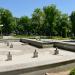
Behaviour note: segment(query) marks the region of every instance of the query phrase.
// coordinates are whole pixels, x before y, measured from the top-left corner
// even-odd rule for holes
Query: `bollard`
[[[12,60],[12,56],[10,52],[8,52],[6,61],[8,61]]]
[[[9,46],[9,42],[7,42],[7,46]]]
[[[13,44],[11,42],[10,48],[13,48]]]
[[[38,57],[38,53],[36,49],[35,50],[33,54],[33,58],[34,58]]]
[[[57,47],[56,46],[56,50],[54,50],[54,55],[60,54],[59,53],[59,51]]]

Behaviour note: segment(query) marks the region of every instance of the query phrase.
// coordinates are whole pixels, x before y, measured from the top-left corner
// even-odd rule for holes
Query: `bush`
[[[75,69],[73,69],[70,73],[69,75],[75,75]]]

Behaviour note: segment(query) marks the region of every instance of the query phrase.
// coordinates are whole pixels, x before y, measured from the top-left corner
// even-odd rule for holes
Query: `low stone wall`
[[[29,39],[20,39],[20,42],[27,43],[34,46],[41,48],[44,48],[53,47],[53,42],[47,42],[49,43],[40,41]]]
[[[26,39],[20,39],[20,42],[27,43],[31,45],[38,46],[36,47],[42,48],[42,46],[43,48],[42,43],[32,40]]]
[[[48,73],[53,72],[54,72],[66,70],[70,69],[75,68],[74,66],[75,64],[75,60],[71,60],[67,61],[58,63],[45,65],[41,66],[35,67],[24,69],[15,70],[11,71],[4,72],[0,72],[0,75],[45,75],[46,72],[50,72]],[[15,66],[16,66],[16,65],[15,64]]]
[[[40,48],[45,48],[56,47],[67,50],[75,52],[75,44],[74,44],[67,42],[47,42],[49,43],[40,41],[29,39],[20,39],[20,42],[27,43],[31,45],[33,45]]]
[[[67,50],[75,52],[75,44],[72,44],[68,42],[55,42],[54,45],[54,47],[56,47]]]

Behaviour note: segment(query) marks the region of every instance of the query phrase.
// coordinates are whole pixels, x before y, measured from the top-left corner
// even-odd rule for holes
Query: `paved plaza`
[[[63,50],[57,49],[59,50],[59,54],[57,55],[53,55],[54,51],[56,48],[37,48],[33,46],[29,45],[25,43],[17,42],[9,42],[9,46],[6,46],[8,45],[4,42],[2,43],[0,43],[0,72],[10,71],[14,70],[23,69],[34,67],[45,65],[51,64],[58,63],[65,61],[67,61],[75,59],[75,53]],[[9,51],[10,51],[10,52],[12,55],[12,60],[10,61],[4,61],[7,59],[7,55]],[[37,58],[33,58],[33,53],[35,50],[35,48],[38,52],[38,57]],[[13,48],[10,48],[10,44],[12,43],[13,44]]]

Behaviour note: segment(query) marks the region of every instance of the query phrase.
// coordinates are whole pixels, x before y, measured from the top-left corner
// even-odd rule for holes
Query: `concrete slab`
[[[45,52],[41,53],[40,51],[39,56],[38,58],[32,58],[33,54],[31,53],[26,54],[17,56],[13,56],[12,61],[0,61],[0,68],[0,72],[10,71],[14,70],[25,69],[34,67],[41,66],[45,65],[58,63],[67,61],[75,59],[75,53],[70,52],[66,51],[64,51],[60,50],[60,54],[58,55],[53,55],[48,52]],[[1,57],[0,60],[3,58],[4,59],[6,59],[6,57],[2,56],[0,56]]]
[[[53,55],[55,48],[50,48],[40,49],[33,46],[27,45],[28,44],[24,45],[22,44],[24,43],[16,42],[9,42],[13,44],[13,49],[12,47],[11,51],[10,48],[5,45],[7,44],[1,43],[0,44],[0,54],[2,51],[7,52],[8,52],[10,50],[11,53],[13,52],[17,54],[15,55],[13,53],[12,61],[5,61],[7,58],[6,53],[5,55],[1,54],[0,55],[0,72],[4,72],[16,70],[25,69],[36,67],[51,64],[49,65],[59,63],[72,60],[75,60],[75,53],[67,51],[61,50],[59,48],[59,54],[57,55]],[[37,58],[32,58],[33,54],[33,53],[35,49],[37,49],[39,53],[39,57]],[[18,52],[22,54],[18,55],[17,55]]]

